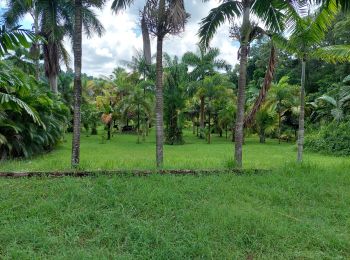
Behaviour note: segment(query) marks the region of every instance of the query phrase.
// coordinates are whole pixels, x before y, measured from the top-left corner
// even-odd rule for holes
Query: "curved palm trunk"
[[[298,149],[297,160],[298,162],[302,162],[303,156],[304,135],[304,127],[305,107],[305,74],[306,62],[304,58],[302,61],[302,72],[301,83],[300,102],[300,109],[299,122],[298,141]]]
[[[75,73],[74,84],[74,103],[73,107],[74,111],[73,122],[73,130],[72,149],[72,153],[71,164],[73,168],[77,167],[79,165],[80,157],[80,135],[81,113],[80,109],[81,105],[82,88],[81,77],[82,55],[82,17],[81,12],[82,4],[82,0],[75,0],[75,13],[74,36],[73,48],[74,54],[74,69]]]
[[[163,64],[162,66],[163,59],[162,54],[163,56],[163,37],[159,36],[157,38],[157,45],[156,78],[156,134],[156,163],[158,168],[162,168],[163,164],[163,145],[164,140],[163,117]]]
[[[271,85],[274,75],[276,64],[276,51],[275,47],[273,43],[271,43],[271,47],[269,61],[268,67],[265,75],[263,84],[261,89],[260,90],[259,95],[255,101],[253,108],[245,119],[244,122],[245,127],[247,127],[251,126],[255,118],[256,114],[265,100],[268,92],[271,86]]]

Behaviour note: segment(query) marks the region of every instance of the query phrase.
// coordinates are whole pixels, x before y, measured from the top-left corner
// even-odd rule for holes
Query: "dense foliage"
[[[27,75],[19,69],[5,63],[1,62],[0,67],[0,155],[2,159],[9,157],[27,157],[50,150],[62,139],[67,122],[68,111],[65,105],[48,92],[48,88],[45,84],[37,82],[33,77]]]

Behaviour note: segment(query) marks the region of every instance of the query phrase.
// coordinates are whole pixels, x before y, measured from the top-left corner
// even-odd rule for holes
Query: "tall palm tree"
[[[201,43],[208,47],[210,41],[216,32],[218,27],[226,21],[233,21],[232,27],[233,35],[240,43],[239,53],[238,57],[240,61],[237,101],[236,126],[235,129],[235,145],[234,158],[236,167],[242,168],[242,154],[243,136],[244,116],[245,94],[247,70],[247,61],[250,43],[257,37],[259,37],[264,30],[252,22],[253,14],[269,31],[281,32],[286,24],[292,25],[292,19],[296,14],[294,6],[302,7],[302,1],[291,1],[283,0],[279,1],[267,0],[243,0],[237,1],[229,0],[227,1],[221,1],[220,5],[210,11],[209,15],[202,20],[199,34]],[[238,18],[242,19],[240,25],[234,23]]]
[[[163,113],[163,45],[164,37],[169,34],[175,35],[183,31],[186,22],[189,16],[186,12],[184,6],[184,0],[147,0],[144,12],[145,23],[150,33],[157,38],[156,72],[156,151],[156,163],[158,168],[163,167],[163,150],[164,136]],[[129,5],[133,3],[133,0],[114,0],[112,4],[112,9],[118,11],[125,8]]]
[[[205,77],[206,76],[210,76],[214,75],[217,69],[224,69],[228,70],[230,66],[227,62],[218,58],[220,54],[220,50],[217,48],[207,48],[203,45],[198,45],[198,49],[197,53],[189,52],[185,53],[182,59],[183,62],[193,68],[192,72],[190,73],[190,77],[192,81],[198,82],[198,84],[193,85],[199,87],[200,87]],[[200,96],[200,138],[204,138],[204,123],[205,119],[204,112],[204,96]]]
[[[296,21],[296,25],[288,40],[287,39],[275,34],[274,39],[279,46],[298,58],[302,65],[301,78],[300,101],[299,126],[298,137],[298,144],[297,161],[302,163],[303,156],[304,136],[305,114],[305,102],[306,64],[309,59],[320,59],[329,62],[341,62],[350,61],[350,46],[340,46],[342,45],[321,47],[320,44],[325,37],[328,29],[340,9],[337,5],[338,0],[329,0],[325,6],[321,6],[318,12],[314,15],[309,15],[306,17],[300,17]]]
[[[77,167],[79,165],[80,153],[80,135],[81,113],[80,109],[81,107],[82,85],[81,79],[82,55],[82,1],[83,0],[74,0],[74,8],[75,12],[74,17],[75,20],[74,25],[73,50],[74,54],[74,87],[73,118],[73,130],[72,149],[72,153],[71,164],[73,168]]]
[[[45,74],[48,79],[52,92],[58,93],[57,84],[57,80],[60,69],[60,64],[63,60],[67,67],[69,63],[69,56],[63,44],[63,39],[66,35],[73,39],[74,31],[74,1],[60,0],[28,0],[24,1],[20,0],[8,0],[8,8],[4,15],[5,20],[7,24],[12,26],[15,25],[28,13],[32,14],[34,21],[34,31],[43,37],[42,46],[44,60]],[[82,10],[82,22],[84,26],[86,34],[89,36],[96,31],[100,36],[103,31],[103,27],[96,17],[95,13],[89,8],[89,1],[91,6],[98,6],[101,0],[84,0]],[[36,40],[34,49],[38,47],[38,43]]]
[[[81,82],[82,59],[82,40],[84,17],[88,12],[92,12],[89,8],[93,7],[102,8],[105,0],[74,0],[74,30],[73,41],[74,63],[74,92],[73,115],[73,128],[72,149],[71,164],[72,168],[78,167],[80,160],[80,139],[81,117],[82,81]],[[89,33],[90,28],[88,23],[88,27],[85,26],[85,30]],[[102,33],[102,26],[101,29],[100,33]]]

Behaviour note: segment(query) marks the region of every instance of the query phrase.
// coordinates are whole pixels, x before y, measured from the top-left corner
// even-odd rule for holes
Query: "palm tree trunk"
[[[210,126],[211,114],[209,110],[208,117],[208,121],[209,119],[208,126],[208,144],[212,143],[211,142],[211,130]]]
[[[74,111],[73,122],[73,130],[72,149],[72,153],[71,164],[73,168],[77,167],[79,165],[80,157],[80,135],[81,113],[80,109],[81,105],[81,99],[82,93],[81,78],[82,56],[82,16],[81,12],[82,6],[82,0],[75,0],[75,12],[74,35],[73,49],[74,53],[74,70],[75,74],[74,83],[74,103],[73,107]]]
[[[204,138],[204,117],[205,119],[204,108],[205,104],[204,103],[204,96],[201,96],[200,99],[200,138]]]
[[[162,66],[163,59],[162,54],[163,56],[163,37],[159,36],[157,38],[157,58],[156,65],[156,112],[155,110],[156,116],[156,163],[158,168],[162,168],[163,164],[163,144],[164,140],[163,117],[163,64]]]
[[[40,53],[40,48],[37,40],[34,43],[34,49],[35,57],[34,55],[35,65],[35,76],[36,80],[39,80],[39,72],[40,72],[39,68],[40,64],[39,65]],[[35,35],[39,35],[39,15],[37,10],[36,1],[34,1],[34,31]]]
[[[238,95],[237,104],[237,111],[235,131],[235,154],[234,158],[236,167],[241,169],[242,165],[242,156],[243,136],[244,116],[245,94],[246,80],[247,64],[248,48],[247,44],[243,44],[241,47],[240,71],[238,90],[237,97]]]
[[[281,105],[279,101],[278,116],[278,140],[280,145],[281,141],[281,113],[280,109],[281,111],[280,107]]]
[[[149,32],[147,26],[144,16],[144,14],[146,7],[145,7],[142,15],[141,22],[141,26],[143,41],[143,52],[145,60],[147,65],[151,65],[151,48]]]
[[[137,116],[138,125],[137,132],[138,138],[137,142],[139,145],[140,141],[140,104],[137,105],[138,109]]]
[[[57,75],[53,74],[54,75],[50,75],[48,79],[49,81],[51,91],[55,94],[58,94],[57,78]]]
[[[192,130],[194,136],[196,133],[196,129],[195,118],[193,115],[192,120]]]
[[[250,30],[250,1],[246,1],[244,4],[243,24],[242,22],[241,32],[243,39],[241,43],[240,50],[240,66],[238,87],[237,100],[237,110],[235,130],[235,143],[234,160],[236,168],[242,168],[242,150],[244,134],[244,116],[245,94],[246,82],[247,70],[247,66],[248,50]]]
[[[261,106],[264,102],[266,98],[269,89],[270,89],[271,85],[274,75],[276,64],[276,50],[273,43],[271,43],[271,48],[270,53],[269,62],[267,70],[265,74],[264,81],[261,89],[260,90],[259,95],[255,101],[253,107],[247,117],[245,118],[244,123],[245,127],[250,127],[253,122],[255,118],[256,113],[258,112]]]
[[[302,64],[302,72],[301,83],[300,102],[300,109],[299,122],[298,141],[298,149],[297,160],[298,162],[302,162],[303,156],[304,135],[304,127],[305,107],[305,74],[306,62],[304,58],[303,57]]]

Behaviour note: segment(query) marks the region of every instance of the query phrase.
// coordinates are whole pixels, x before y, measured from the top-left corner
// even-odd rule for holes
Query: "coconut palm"
[[[288,40],[280,35],[275,35],[274,40],[279,46],[298,58],[302,64],[301,79],[300,102],[299,127],[298,136],[298,144],[297,161],[301,163],[303,156],[304,135],[305,115],[305,104],[306,64],[309,59],[320,59],[329,62],[344,62],[350,60],[350,46],[340,46],[342,45],[332,46],[320,47],[321,42],[325,37],[328,29],[339,10],[337,4],[337,0],[329,0],[326,6],[321,6],[315,15],[309,15],[306,17],[296,19],[296,25]]]
[[[207,17],[202,20],[199,32],[200,40],[207,47],[216,32],[219,26],[228,20],[232,22],[231,35],[240,41],[239,58],[240,62],[239,79],[237,98],[237,109],[235,135],[235,151],[234,158],[236,167],[242,167],[242,153],[243,137],[244,115],[245,96],[247,65],[247,60],[250,43],[266,31],[251,21],[254,15],[269,31],[279,32],[283,30],[285,24],[292,25],[293,20],[292,18],[296,15],[295,6],[302,7],[302,1],[249,0],[233,1],[222,1],[218,7],[212,9]],[[239,26],[236,22],[237,18],[242,18]]]
[[[169,34],[174,35],[182,32],[189,16],[185,11],[183,0],[147,0],[145,6],[144,15],[145,23],[150,33],[157,38],[156,72],[156,148],[156,163],[158,168],[163,167],[163,149],[164,137],[163,114],[163,45],[164,37]],[[112,9],[118,11],[125,8],[129,5],[133,3],[133,0],[114,0],[112,4]]]
[[[185,53],[182,59],[184,63],[194,68],[193,69],[190,74],[190,80],[197,82],[203,82],[205,76],[209,76],[214,75],[216,70],[220,69],[224,69],[229,70],[230,66],[227,62],[217,57],[220,55],[220,50],[217,48],[207,48],[203,45],[198,45],[198,49],[197,53],[189,52]],[[204,138],[204,130],[205,126],[204,125],[205,118],[204,111],[204,96],[200,96],[200,138]],[[195,86],[200,87],[201,83],[192,85]],[[192,93],[196,93],[196,89],[193,89]]]

